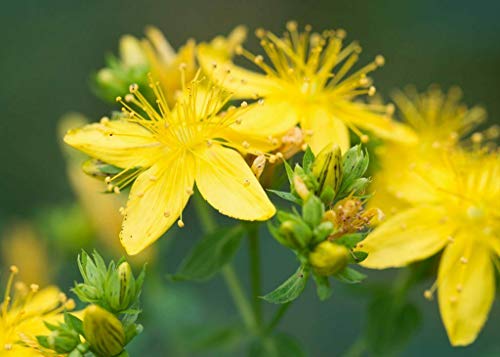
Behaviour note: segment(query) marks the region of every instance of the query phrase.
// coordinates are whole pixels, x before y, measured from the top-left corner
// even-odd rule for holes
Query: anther
[[[265,104],[264,103],[264,98],[263,100],[262,98],[258,100],[258,104],[261,105]]]
[[[433,294],[431,290],[425,290],[424,293],[424,297],[428,300],[432,300],[433,298]]]
[[[392,116],[393,115],[395,111],[395,107],[394,104],[390,103],[388,105],[387,103],[386,109],[386,113],[388,116]]]
[[[247,141],[243,141],[242,144],[243,148],[247,149],[251,146],[250,145]]]
[[[242,55],[243,53],[243,47],[240,45],[238,45],[235,49],[235,53],[238,55]]]
[[[177,224],[179,228],[183,228],[185,225],[184,223],[180,218],[177,222]]]
[[[474,133],[471,137],[472,142],[476,144],[478,144],[482,142],[483,140],[483,134],[479,133]]]
[[[100,119],[100,123],[103,124],[108,124],[110,120],[109,117],[105,116],[104,116]]]
[[[124,96],[126,102],[132,102],[134,99],[134,95],[132,94],[126,94],[125,97]]]
[[[149,180],[154,182],[155,181],[157,180],[157,177],[153,175],[152,174],[149,178]]]
[[[116,102],[121,102],[122,101],[122,97],[120,96],[118,96],[115,98]]]
[[[14,265],[11,265],[9,270],[11,270],[9,271],[13,274],[17,274],[19,271],[18,267]]]
[[[295,21],[289,21],[286,23],[286,27],[288,31],[292,32],[297,30],[297,22]]]
[[[31,283],[30,288],[32,292],[37,292],[39,289],[39,285],[37,284],[32,284]]]
[[[261,64],[263,61],[263,56],[261,55],[257,55],[254,59],[254,63],[259,64]]]
[[[466,257],[462,256],[460,259],[460,263],[465,265],[466,264],[468,263],[468,259]]]
[[[381,65],[382,67],[385,63],[385,58],[381,55],[377,55],[375,58],[375,64],[380,67]]]
[[[248,105],[249,104],[245,101],[244,101],[239,105],[243,108],[246,108]]]
[[[306,24],[304,28],[305,31],[308,32],[312,31],[312,26],[310,24]]]
[[[113,189],[113,191],[115,194],[119,194],[120,192],[120,188],[117,186],[116,185]]]
[[[129,86],[129,91],[130,93],[134,93],[138,91],[139,87],[138,84],[134,83]]]
[[[368,90],[368,96],[371,96],[375,95],[376,91],[376,88],[373,86],[371,86]]]
[[[186,193],[190,196],[194,194],[194,192],[192,188],[187,188],[186,191]]]
[[[259,38],[263,38],[266,34],[266,31],[265,30],[261,28],[257,28],[255,32],[255,36]]]
[[[109,184],[111,181],[111,177],[109,176],[107,176],[104,181],[105,181],[106,184]]]
[[[344,39],[345,38],[347,34],[345,30],[343,29],[337,29],[335,32],[336,37],[340,39]]]
[[[462,284],[458,284],[456,287],[457,292],[462,292],[463,288]]]
[[[179,64],[179,69],[180,71],[184,71],[187,67],[187,64],[184,62],[183,62]]]
[[[106,186],[108,192],[112,192],[113,191],[113,187],[115,187],[111,184],[108,184],[107,187]]]
[[[365,144],[369,142],[369,136],[365,134],[364,134],[362,135],[361,135],[360,139],[362,143],[366,143]]]

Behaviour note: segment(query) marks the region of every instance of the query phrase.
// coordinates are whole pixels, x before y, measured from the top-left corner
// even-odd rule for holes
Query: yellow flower
[[[51,333],[42,322],[46,321],[52,323],[62,320],[62,313],[66,308],[70,309],[74,308],[74,304],[73,300],[67,300],[65,296],[56,287],[50,286],[40,290],[36,284],[32,284],[29,288],[24,283],[14,282],[14,278],[18,271],[17,266],[10,266],[11,273],[9,277],[3,301],[0,306],[0,356],[42,356],[36,341],[36,336]]]
[[[407,209],[400,211],[377,228],[363,241],[359,248],[369,253],[368,258],[362,263],[365,267],[381,269],[391,267],[400,267],[433,255],[444,249],[441,257],[437,281],[432,288],[425,293],[426,297],[431,298],[434,290],[438,288],[438,299],[442,318],[450,340],[453,345],[467,345],[475,340],[486,320],[495,295],[495,270],[494,265],[500,254],[500,156],[498,151],[490,153],[479,151],[468,152],[451,150],[441,151],[437,158],[429,160],[426,156],[414,162],[413,174],[420,177],[418,192],[425,192],[425,195],[412,194],[407,196]]]
[[[198,65],[196,62],[196,53],[197,47],[195,41],[191,39],[176,52],[158,29],[153,27],[148,27],[146,30],[147,39],[142,41],[142,45],[150,66],[153,77],[158,79],[169,105],[174,105],[176,97],[182,89],[182,82],[181,73],[178,69],[182,65],[185,69],[183,73],[187,81],[193,79],[198,69]],[[242,26],[238,26],[227,37],[219,36],[215,38],[210,42],[210,46],[219,58],[229,58],[234,53],[234,49],[243,42],[246,36],[246,29]]]
[[[306,26],[305,32],[299,34],[296,22],[288,22],[287,27],[288,31],[282,39],[270,32],[259,29],[256,33],[260,39],[260,43],[271,63],[266,63],[262,55],[254,55],[240,47],[235,50],[256,64],[264,73],[253,72],[239,67],[227,60],[225,62],[209,44],[199,45],[198,58],[203,69],[210,75],[215,76],[221,72],[209,71],[215,62],[232,73],[223,85],[238,98],[250,98],[263,97],[266,101],[261,107],[256,103],[249,106],[252,110],[242,117],[242,125],[237,129],[243,132],[253,132],[257,130],[270,136],[281,136],[298,123],[307,134],[306,141],[316,154],[331,142],[338,143],[344,151],[349,147],[349,128],[358,135],[364,143],[369,138],[358,129],[367,130],[385,139],[407,142],[415,139],[413,133],[406,127],[391,120],[388,115],[392,107],[383,105],[365,104],[355,100],[362,95],[372,95],[376,92],[368,73],[383,65],[385,59],[381,56],[377,56],[374,61],[350,74],[348,74],[357,61],[361,48],[356,42],[343,47],[344,30],[326,31],[321,34],[311,32],[310,26]]]
[[[407,206],[407,201],[414,198],[433,197],[427,190],[425,183],[420,176],[413,174],[414,163],[422,158],[430,162],[438,160],[441,152],[454,146],[485,120],[486,114],[484,109],[476,106],[469,109],[459,101],[463,95],[458,87],[452,87],[446,95],[436,86],[431,86],[426,92],[418,93],[414,88],[407,88],[406,93],[398,91],[393,97],[399,111],[402,115],[402,119],[414,130],[418,137],[418,141],[411,145],[403,145],[396,143],[386,143],[378,148],[377,154],[381,170],[374,175],[371,190],[376,193],[369,203],[372,207],[380,207],[388,216]],[[494,135],[495,127],[488,131],[488,137]],[[477,136],[483,134],[476,133],[471,137],[477,141]]]
[[[131,93],[124,98],[117,98],[123,105],[124,118],[116,120],[105,119],[77,130],[72,130],[64,137],[65,142],[95,158],[124,169],[121,173],[106,179],[110,189],[116,192],[134,180],[126,208],[122,210],[124,217],[120,238],[123,245],[129,254],[136,254],[155,241],[180,217],[177,224],[183,228],[182,212],[193,192],[194,182],[204,198],[221,213],[234,218],[245,220],[265,220],[274,215],[275,210],[255,176],[239,152],[234,149],[245,151],[251,146],[258,147],[260,141],[238,136],[233,130],[245,108],[237,109],[231,106],[226,112],[218,113],[231,97],[228,93],[215,86],[210,87],[201,80],[195,78],[186,87],[174,108],[169,107],[157,82],[151,85],[157,96],[157,107],[150,104],[138,90],[137,85],[131,85]],[[263,139],[264,145],[270,145]],[[131,105],[139,109],[134,110]]]
[[[192,80],[199,69],[196,60],[197,45],[194,39],[190,39],[176,51],[158,28],[150,26],[145,29],[146,38],[138,39],[130,35],[125,35],[120,39],[119,48],[120,59],[110,63],[110,68],[101,69],[97,75],[98,82],[115,89],[115,93],[122,95],[126,92],[126,88],[132,83],[147,83],[146,73],[150,71],[154,77],[159,81],[168,105],[175,105],[176,96],[182,91],[182,80],[179,66],[184,66],[184,80]],[[219,58],[223,59],[230,58],[234,53],[235,48],[243,42],[246,37],[246,29],[242,26],[237,26],[227,37],[217,36],[210,42],[210,46]]]

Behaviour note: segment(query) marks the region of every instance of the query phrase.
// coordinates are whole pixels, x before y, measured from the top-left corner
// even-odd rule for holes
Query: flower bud
[[[330,276],[342,270],[348,264],[349,256],[349,250],[345,247],[326,240],[316,246],[314,250],[309,255],[309,261],[316,273],[322,276]]]
[[[118,300],[119,310],[127,309],[134,299],[135,297],[135,280],[129,263],[125,261],[120,264],[118,268],[119,285],[120,289],[118,296]]]
[[[323,204],[319,198],[314,195],[310,195],[305,201],[302,210],[302,216],[304,220],[310,227],[314,229],[318,225],[319,225],[322,219],[324,212],[324,208]]]
[[[293,177],[293,185],[295,190],[299,196],[300,197],[304,200],[306,200],[310,193],[310,192],[302,178],[298,175],[296,173]]]
[[[282,223],[279,229],[284,238],[287,242],[286,246],[290,246],[296,249],[300,249],[306,247],[309,243],[312,237],[312,232],[307,224],[300,220],[289,220]]]
[[[332,144],[325,146],[316,157],[312,167],[312,172],[319,184],[317,191],[318,196],[322,196],[326,189],[331,189],[333,193],[337,193],[340,184],[342,179],[342,157],[341,150],[338,144]]]
[[[90,305],[85,309],[83,321],[83,327],[85,338],[90,345],[92,350],[101,356],[114,356],[118,354],[123,350],[125,343],[125,332],[122,324],[115,315],[96,305]]]
[[[49,336],[47,336],[47,346],[58,353],[69,353],[75,349],[81,342],[79,336],[76,332],[65,330],[59,329],[51,332]]]

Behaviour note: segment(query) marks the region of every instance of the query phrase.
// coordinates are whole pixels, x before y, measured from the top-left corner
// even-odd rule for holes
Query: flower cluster
[[[281,37],[261,28],[255,31],[263,54],[253,54],[243,46],[247,31],[239,26],[226,37],[219,36],[207,43],[188,42],[176,52],[157,28],[147,28],[145,40],[126,35],[120,42],[120,58],[109,58],[108,66],[95,74],[95,90],[106,99],[116,99],[122,110],[91,124],[66,132],[65,142],[91,157],[84,170],[103,181],[103,191],[116,194],[128,191],[128,203],[119,209],[123,219],[119,240],[129,255],[137,254],[158,239],[175,224],[182,229],[191,219],[182,214],[192,195],[199,195],[221,214],[242,221],[266,221],[277,215],[269,230],[279,243],[294,252],[301,265],[296,274],[263,298],[274,303],[287,303],[298,297],[310,275],[314,277],[321,300],[331,296],[330,276],[347,283],[360,282],[365,276],[347,265],[354,262],[375,269],[405,266],[442,252],[437,281],[424,295],[431,300],[436,289],[445,327],[452,345],[467,345],[474,341],[487,318],[495,293],[495,264],[500,254],[500,158],[494,142],[500,131],[496,127],[472,133],[486,117],[483,108],[460,105],[461,92],[453,87],[446,95],[435,85],[423,94],[411,89],[394,94],[396,106],[369,100],[376,92],[370,73],[386,63],[380,54],[361,68],[355,68],[362,50],[358,42],[344,43],[346,32],[341,29],[316,32],[308,25],[302,30],[292,20]],[[102,355],[118,354],[129,339],[128,325],[112,316],[124,313],[138,297],[142,278],[135,281],[124,263],[106,268],[98,257],[81,256],[80,268],[85,281],[74,288],[80,299],[96,305],[87,309],[82,329],[87,340]],[[207,261],[208,242],[188,259],[180,276],[207,277],[227,263],[229,254],[219,246],[227,242],[221,238],[213,255],[221,258],[213,264],[192,262],[198,255]],[[360,145],[376,141],[373,183],[366,175],[369,165],[368,154]],[[300,207],[277,211],[263,188]],[[291,188],[281,192],[279,176],[285,168]],[[257,67],[253,71],[235,64],[238,55]],[[114,336],[106,343],[95,325]],[[288,165],[303,151],[302,165]],[[120,284],[126,279],[129,284],[125,291]],[[224,237],[240,236],[238,230]]]

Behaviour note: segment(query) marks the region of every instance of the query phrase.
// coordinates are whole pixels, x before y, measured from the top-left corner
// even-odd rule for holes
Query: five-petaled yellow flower
[[[478,106],[468,108],[460,102],[463,94],[458,87],[451,87],[446,94],[436,85],[419,94],[414,87],[409,87],[404,91],[398,91],[394,93],[393,98],[402,120],[412,128],[419,138],[416,143],[403,145],[399,143],[387,142],[377,148],[377,158],[380,168],[374,175],[371,189],[375,194],[368,204],[374,207],[380,207],[388,217],[407,206],[407,201],[417,197],[425,197],[430,193],[426,190],[419,190],[422,186],[413,182],[423,180],[411,172],[416,161],[423,158],[428,161],[438,160],[441,152],[459,144],[464,144],[464,138],[470,134],[475,128],[485,120],[486,116],[485,110]],[[484,134],[476,133],[471,136],[475,146],[483,139],[493,139],[496,129],[493,127]]]
[[[270,147],[266,139],[259,140],[256,134],[251,137],[242,137],[233,129],[240,121],[240,117],[246,110],[246,102],[239,108],[229,107],[226,111],[220,112],[230,98],[230,94],[214,85],[210,86],[196,78],[189,82],[173,108],[168,105],[158,83],[151,85],[157,96],[157,106],[150,104],[138,90],[137,85],[131,85],[131,93],[119,100],[123,106],[124,118],[116,120],[105,119],[77,130],[70,131],[65,137],[66,143],[94,157],[123,169],[121,173],[106,179],[111,189],[117,191],[134,180],[126,207],[123,211],[124,216],[120,239],[127,252],[132,255],[138,253],[157,239],[179,218],[178,225],[183,227],[182,212],[193,192],[194,182],[204,198],[224,215],[243,220],[265,220],[274,215],[275,209],[251,170],[238,150],[244,151],[250,147]]]
[[[20,282],[14,282],[15,276],[18,271],[17,266],[10,266],[11,273],[9,277],[4,295],[4,299],[0,305],[0,356],[23,356],[28,357],[43,356],[36,340],[36,336],[50,333],[43,321],[54,323],[62,320],[62,312],[66,309],[70,309],[74,308],[74,301],[66,299],[65,295],[60,292],[56,287],[51,286],[40,290],[36,284],[33,284],[29,287]]]
[[[486,153],[480,151],[466,152],[454,148],[438,153],[438,159],[428,160],[424,157],[414,162],[412,173],[420,179],[411,181],[416,192],[425,192],[425,195],[413,194],[407,197],[407,208],[400,211],[378,227],[362,243],[362,250],[369,253],[368,258],[362,263],[365,267],[382,269],[392,267],[400,267],[433,255],[443,249],[437,281],[430,290],[426,291],[426,297],[430,298],[437,287],[441,315],[450,340],[453,345],[467,345],[475,340],[486,320],[495,296],[495,263],[499,263],[500,249],[500,152]]]
[[[311,32],[310,26],[306,26],[305,32],[299,34],[296,22],[288,22],[285,38],[280,38],[270,32],[259,29],[256,33],[260,39],[260,43],[271,63],[266,63],[262,55],[254,55],[240,47],[235,51],[249,59],[261,69],[264,73],[250,71],[223,60],[209,44],[199,44],[198,56],[200,64],[208,74],[217,77],[218,72],[209,70],[215,63],[229,70],[231,74],[224,84],[238,98],[252,98],[261,97],[266,100],[263,106],[252,104],[249,111],[243,116],[239,131],[251,133],[257,130],[271,137],[280,136],[299,122],[307,137],[307,142],[316,154],[330,142],[338,143],[344,151],[349,148],[349,128],[358,135],[364,143],[369,137],[358,129],[369,131],[385,139],[407,142],[415,141],[412,131],[389,118],[390,106],[363,103],[355,100],[362,95],[374,95],[375,89],[367,74],[383,64],[385,59],[381,56],[377,56],[374,61],[350,74],[349,73],[357,61],[361,48],[354,42],[343,48],[344,30],[326,31],[321,34]]]

